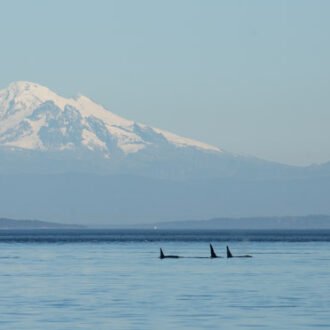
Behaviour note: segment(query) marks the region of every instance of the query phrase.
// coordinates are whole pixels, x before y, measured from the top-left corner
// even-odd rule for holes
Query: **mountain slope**
[[[125,154],[135,153],[152,145],[157,145],[164,143],[174,147],[191,147],[205,151],[220,152],[218,148],[196,141],[180,137],[174,134],[133,122],[122,118],[103,108],[86,97],[81,95],[74,99],[67,99],[57,95],[47,88],[34,83],[26,82],[16,82],[0,92],[0,145],[10,147],[44,151],[53,151],[72,150],[81,148],[101,152],[105,158],[110,158],[115,147]]]

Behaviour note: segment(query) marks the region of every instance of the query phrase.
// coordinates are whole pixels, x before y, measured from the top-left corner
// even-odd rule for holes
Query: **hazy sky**
[[[11,81],[26,80],[45,85],[59,94],[67,97],[82,93],[121,116],[212,144],[233,152],[248,154],[285,163],[302,165],[330,161],[330,0],[246,1],[177,0],[157,1],[81,1],[25,1],[3,0],[0,6],[0,89],[5,88]]]

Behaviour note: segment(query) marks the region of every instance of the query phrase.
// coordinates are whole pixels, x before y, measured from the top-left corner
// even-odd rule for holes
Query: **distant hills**
[[[308,216],[265,217],[249,218],[218,218],[201,221],[183,221],[167,222],[155,223],[151,225],[142,225],[141,228],[144,228],[164,230],[273,230],[302,230],[325,229],[330,229],[330,216],[326,215],[310,215]]]
[[[90,226],[101,225],[109,226],[131,225],[135,224],[196,219],[208,219],[220,217],[236,218],[241,217],[252,217],[264,215],[280,216],[287,215],[292,216],[310,214],[330,214],[330,178],[286,180],[245,180],[221,179],[176,181],[125,175],[101,175],[81,173],[65,173],[53,175],[25,174],[18,175],[14,174],[0,175],[0,213],[3,217],[21,219],[41,219],[46,221],[79,224]]]
[[[307,216],[293,216],[271,217],[257,217],[235,218],[217,218],[206,220],[177,221],[163,222],[158,222],[150,224],[130,225],[123,225],[111,226],[108,228],[121,229],[146,229],[169,230],[303,230],[330,229],[330,215],[309,215]],[[17,220],[4,218],[0,218],[0,230],[43,229],[87,229],[88,227],[77,225],[67,225],[59,223],[41,221],[37,220]],[[99,228],[103,226],[97,226],[94,228]]]
[[[69,225],[57,223],[41,221],[37,220],[16,220],[4,218],[0,218],[0,230],[18,229],[79,229],[83,228],[83,226],[75,225]]]

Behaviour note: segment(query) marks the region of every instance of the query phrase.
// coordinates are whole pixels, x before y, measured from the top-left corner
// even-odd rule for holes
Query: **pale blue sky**
[[[330,161],[330,1],[279,0],[275,1],[213,1],[209,0],[141,1],[21,1],[1,1],[0,16],[0,89],[6,87],[11,81],[26,80],[40,83],[67,97],[82,93],[121,116],[212,144],[233,152],[248,154],[285,163],[302,165]]]

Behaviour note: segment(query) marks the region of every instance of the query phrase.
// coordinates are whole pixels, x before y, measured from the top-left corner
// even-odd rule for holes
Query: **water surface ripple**
[[[330,253],[329,232],[301,233],[273,232],[262,233],[258,232],[170,232],[162,233],[151,231],[85,231],[74,232],[68,231],[45,232],[35,231],[10,231],[0,233],[0,293],[0,327],[4,329],[188,329],[221,328],[313,329],[319,327],[330,327]],[[210,259],[208,242],[212,242],[218,255],[225,256],[225,248],[228,243],[234,254],[253,254],[253,259]],[[158,259],[160,246],[166,253],[204,258]]]

